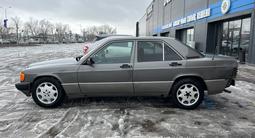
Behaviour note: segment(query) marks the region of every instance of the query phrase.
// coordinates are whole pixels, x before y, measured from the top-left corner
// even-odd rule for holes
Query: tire
[[[174,84],[172,88],[171,93],[172,100],[175,106],[179,107],[178,108],[190,110],[195,109],[201,104],[204,98],[204,89],[199,81],[192,79],[188,79],[189,78],[178,81]]]
[[[32,97],[35,103],[40,106],[42,107],[49,108],[54,108],[61,105],[63,103],[65,95],[64,91],[59,81],[53,78],[47,77],[43,78],[41,78],[35,81],[32,87]]]

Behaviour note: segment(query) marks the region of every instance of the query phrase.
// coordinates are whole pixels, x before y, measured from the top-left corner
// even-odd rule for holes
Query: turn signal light
[[[25,80],[25,76],[24,72],[20,72],[20,81],[24,81]]]

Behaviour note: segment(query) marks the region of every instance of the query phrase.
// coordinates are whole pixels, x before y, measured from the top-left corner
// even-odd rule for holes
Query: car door
[[[81,90],[85,95],[90,96],[128,96],[133,95],[132,72],[133,74],[133,61],[134,41],[114,41],[107,44],[98,50],[93,54],[89,58],[93,60],[94,64],[90,65],[81,65],[78,72],[78,80]]]
[[[159,96],[168,94],[170,90],[171,84],[172,86],[174,76],[181,70],[185,63],[182,56],[175,51],[172,47],[161,41],[149,41],[146,40],[142,41],[137,41],[136,48],[136,54],[134,66],[133,79],[135,94],[135,95],[140,96]]]

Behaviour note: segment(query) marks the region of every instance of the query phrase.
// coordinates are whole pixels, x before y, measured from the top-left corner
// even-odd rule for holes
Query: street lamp
[[[0,7],[1,8],[5,9],[4,10],[4,15],[6,20],[7,18],[7,10],[13,7],[10,6],[9,7],[5,8],[7,7]]]
[[[5,32],[6,33],[5,36],[6,41],[8,37],[8,30],[7,21],[8,23],[7,14],[7,9],[10,9],[12,7],[10,6],[6,8],[5,6],[5,8],[1,7],[0,8],[2,8],[4,9],[4,16],[5,16],[4,20],[4,24]]]
[[[4,27],[7,28],[7,23],[8,19],[7,14],[7,9],[13,8],[10,6],[8,8],[4,7],[6,8],[0,7],[1,8],[5,9],[4,10],[4,18],[5,16],[4,21]]]

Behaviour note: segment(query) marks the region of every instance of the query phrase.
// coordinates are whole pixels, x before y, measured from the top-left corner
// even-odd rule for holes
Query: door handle
[[[177,66],[182,66],[182,64],[177,62],[173,62],[168,65],[170,66],[174,66],[172,67]]]
[[[125,68],[132,68],[132,66],[128,64],[124,64],[119,67],[124,69]]]

